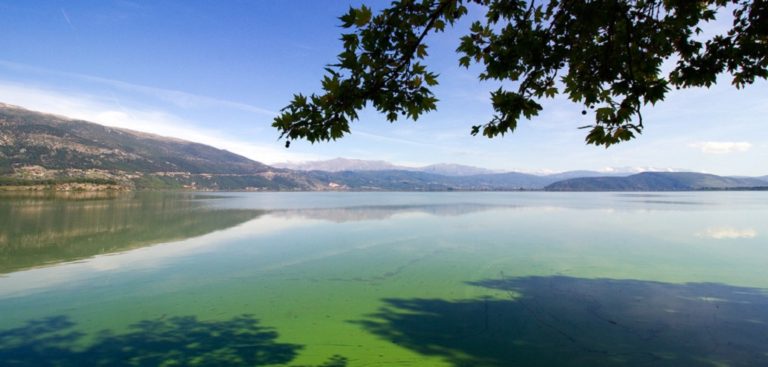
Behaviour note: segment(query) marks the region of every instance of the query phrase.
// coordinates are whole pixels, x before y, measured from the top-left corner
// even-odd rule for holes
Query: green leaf
[[[367,7],[368,6],[363,5],[356,11],[356,15],[354,20],[354,24],[358,27],[362,27],[370,21],[372,17],[372,13],[371,8]]]
[[[423,58],[427,56],[427,51],[426,53],[427,46],[424,44],[419,44],[421,45],[417,46],[416,52],[416,56],[419,58]]]
[[[439,32],[444,31],[445,27],[445,22],[442,20],[438,19],[434,21],[433,27],[434,29]]]

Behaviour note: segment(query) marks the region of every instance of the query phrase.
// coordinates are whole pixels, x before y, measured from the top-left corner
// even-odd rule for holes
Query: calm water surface
[[[151,194],[64,196],[0,196],[0,365],[25,366],[143,365],[376,366],[768,366],[768,192],[705,192],[649,194],[587,193],[341,193]]]

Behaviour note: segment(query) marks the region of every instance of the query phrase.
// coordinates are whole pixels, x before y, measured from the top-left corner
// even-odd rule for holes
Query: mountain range
[[[645,172],[625,177],[599,177],[575,178],[556,182],[545,187],[546,191],[680,191],[703,190],[744,189],[768,186],[768,181],[758,178],[745,178],[725,177],[709,174],[686,172]]]
[[[392,191],[507,190],[595,191],[636,191],[726,189],[743,189],[768,186],[768,178],[727,177],[687,172],[649,172],[633,175],[629,172],[604,173],[592,171],[574,171],[545,175],[538,175],[516,172],[498,172],[483,168],[453,164],[439,164],[422,167],[399,166],[385,161],[370,161],[340,158],[324,161],[285,164],[270,166],[227,151],[197,143],[31,111],[15,106],[0,104],[0,188],[84,190],[103,189],[171,189],[275,191],[295,190],[310,191],[323,190]]]
[[[272,166],[276,167],[302,171],[323,171],[330,172],[353,171],[407,171],[422,172],[448,176],[469,176],[474,175],[499,173],[498,171],[477,167],[455,164],[442,163],[420,167],[413,167],[397,165],[385,161],[377,160],[371,160],[349,159],[340,157],[334,159],[317,161],[313,161],[294,163],[279,163]]]

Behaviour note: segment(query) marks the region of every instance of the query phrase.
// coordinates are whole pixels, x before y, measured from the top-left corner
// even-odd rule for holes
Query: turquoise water
[[[8,365],[150,365],[422,366],[768,366],[768,192],[703,192],[648,194],[602,193],[297,193],[139,194],[110,197],[0,197],[0,361]]]

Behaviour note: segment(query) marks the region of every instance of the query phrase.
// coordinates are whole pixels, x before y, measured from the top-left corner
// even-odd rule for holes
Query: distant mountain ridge
[[[768,182],[755,178],[742,178],[726,177],[709,174],[686,172],[645,172],[625,177],[593,177],[575,178],[556,182],[544,187],[548,191],[677,191],[700,190],[714,190],[763,187],[768,186]]]
[[[417,168],[419,171],[449,176],[467,176],[502,173],[501,172],[484,168],[464,165],[445,163],[440,163]]]
[[[328,160],[312,161],[293,163],[279,163],[272,165],[275,167],[303,171],[319,171],[332,172],[353,171],[357,172],[362,171],[409,171],[430,173],[447,176],[463,176],[498,173],[498,171],[478,167],[455,164],[444,163],[436,164],[420,167],[413,167],[397,165],[385,161],[377,160],[366,160],[342,158],[340,157]]]
[[[750,188],[768,186],[768,176],[757,178],[742,178],[680,172],[647,172],[625,177],[629,173],[617,172],[574,171],[543,175],[514,172],[499,173],[488,169],[455,164],[439,164],[422,167],[402,167],[383,161],[373,161],[339,158],[333,160],[291,165],[299,170],[272,167],[233,153],[202,144],[135,131],[108,127],[94,123],[31,111],[19,107],[0,104],[0,189],[16,188],[84,190],[105,189],[157,189],[307,191],[329,190],[340,191],[418,191],[483,190],[490,191],[517,190],[584,191],[657,191]]]
[[[285,162],[273,164],[274,167],[303,171],[317,171],[334,172],[351,171],[355,172],[368,171],[406,171],[430,173],[447,176],[469,176],[514,173],[525,175],[544,177],[559,180],[582,177],[627,176],[644,171],[663,171],[658,169],[648,168],[613,168],[608,171],[574,170],[555,173],[532,173],[503,170],[496,170],[474,166],[449,163],[441,163],[418,167],[404,166],[381,160],[368,160],[343,158],[339,157],[334,159],[297,162]]]
[[[386,171],[342,171],[338,172],[316,171],[304,172],[313,180],[332,183],[345,190],[384,191],[448,191],[452,190],[475,191],[539,190],[556,180],[543,177],[519,173],[510,173],[464,176],[448,176],[416,171],[390,170]]]

